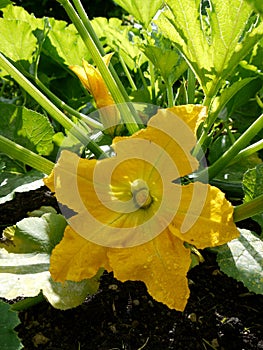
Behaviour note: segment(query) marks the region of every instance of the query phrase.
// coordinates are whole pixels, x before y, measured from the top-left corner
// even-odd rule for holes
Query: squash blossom
[[[62,240],[52,251],[50,266],[51,275],[55,281],[80,281],[94,276],[100,267],[112,272],[119,281],[136,280],[143,281],[153,298],[171,308],[184,311],[189,295],[187,275],[191,262],[191,245],[199,249],[221,245],[239,236],[233,220],[233,207],[218,188],[198,182],[182,185],[179,179],[198,169],[198,162],[190,153],[196,142],[195,131],[200,121],[205,115],[206,111],[204,107],[188,105],[158,111],[149,121],[147,127],[131,136],[115,138],[112,145],[116,155],[111,158],[96,160],[81,159],[75,154],[68,151],[63,151],[51,175],[44,182],[56,195],[59,202],[74,210],[75,214],[70,219]]]
[[[105,132],[110,134],[113,137],[115,133],[115,129],[118,125],[120,121],[120,115],[118,110],[115,105],[114,101],[98,69],[93,66],[83,59],[83,67],[75,65],[69,67],[78,77],[84,86],[93,97],[95,101],[97,108],[100,109],[100,118],[102,123],[105,128]],[[106,65],[108,66],[113,53],[111,53],[104,56],[103,59]],[[104,107],[109,107],[105,110]]]

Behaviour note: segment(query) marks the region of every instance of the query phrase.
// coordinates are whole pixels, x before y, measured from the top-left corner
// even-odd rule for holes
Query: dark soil
[[[121,283],[113,278],[112,274],[105,273],[101,279],[100,289],[96,294],[90,297],[79,307],[66,311],[61,311],[53,308],[46,302],[41,303],[27,310],[20,313],[21,323],[16,329],[26,350],[37,349],[42,350],[118,350],[137,350],[141,349],[150,350],[174,349],[179,350],[215,349],[238,350],[263,349],[263,296],[250,293],[244,286],[220,272],[215,260],[215,255],[204,250],[205,263],[193,268],[189,273],[189,280],[191,295],[186,308],[183,313],[168,309],[165,305],[154,301],[148,294],[144,284],[140,282],[131,282]],[[3,227],[12,224],[25,217],[27,212],[38,208],[42,205],[51,205],[56,206],[56,201],[44,187],[39,190],[16,195],[16,199],[0,206],[0,223]]]

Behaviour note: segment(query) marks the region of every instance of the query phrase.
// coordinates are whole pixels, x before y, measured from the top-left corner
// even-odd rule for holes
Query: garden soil
[[[145,285],[141,282],[133,282],[129,281],[122,283],[114,279],[113,275],[106,273],[102,276],[98,292],[94,295],[88,297],[83,304],[76,308],[65,311],[55,309],[47,302],[43,302],[29,309],[19,313],[21,323],[16,329],[26,350],[141,350],[196,350],[201,349],[242,350],[263,349],[263,296],[251,293],[240,283],[220,272],[216,262],[215,255],[207,251],[202,251],[205,262],[194,268],[188,274],[191,294],[184,313],[171,310],[164,305],[153,300],[147,292]],[[38,208],[42,205],[51,205],[57,208],[56,200],[45,187],[38,190],[17,194],[15,199],[0,206],[0,220],[1,228],[14,224],[25,217],[27,212]]]

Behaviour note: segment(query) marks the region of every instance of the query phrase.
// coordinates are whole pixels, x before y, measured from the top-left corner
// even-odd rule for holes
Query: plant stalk
[[[210,180],[214,177],[231,162],[234,157],[243,149],[247,146],[247,145],[260,130],[263,129],[263,113],[234,143],[218,160],[206,169],[203,170],[197,174],[197,181],[203,181],[207,176],[207,172]]]
[[[12,158],[17,159],[24,163],[41,172],[48,175],[50,174],[55,164],[49,160],[43,157],[12,141],[8,139],[1,135],[0,136],[0,151]]]
[[[237,222],[254,216],[263,212],[263,194],[259,196],[246,203],[244,203],[234,208],[234,221]]]

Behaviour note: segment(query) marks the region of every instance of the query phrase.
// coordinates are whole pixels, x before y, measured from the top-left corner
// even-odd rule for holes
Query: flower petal
[[[106,84],[97,68],[94,67],[84,60],[83,61],[83,65],[87,78],[88,82],[87,86],[85,86],[93,96],[96,103],[97,108],[102,108],[106,106],[114,104],[114,101],[108,89]]]
[[[190,250],[185,248],[182,241],[171,235],[168,230],[164,230],[161,234],[151,241],[142,245],[130,248],[122,249],[110,249],[108,253],[110,264],[114,270],[114,274],[120,281],[135,280],[139,280],[145,282],[149,293],[154,299],[163,303],[169,307],[178,310],[183,311],[187,302],[189,295],[189,290],[186,276],[191,262],[190,255]]]
[[[205,113],[206,109],[203,107],[195,106],[189,105],[191,106],[185,106],[175,107],[168,109],[162,109],[158,110],[157,114],[150,119],[146,128],[141,130],[129,137],[130,139],[135,138],[140,138],[149,140],[162,148],[164,152],[168,154],[176,165],[178,169],[179,177],[182,177],[195,171],[198,167],[198,162],[190,153],[196,144],[196,137],[194,131],[195,127],[200,119]],[[113,142],[113,145],[124,139],[116,137]]]
[[[50,261],[50,272],[52,277],[55,281],[62,282],[67,280],[76,281],[80,281],[84,279],[93,277],[96,274],[100,267],[104,267],[106,270],[111,271],[108,261],[107,254],[107,248],[94,244],[83,238],[68,226],[67,226],[64,233],[64,236],[60,243],[53,249]]]
[[[183,120],[190,128],[195,135],[197,130],[197,129],[201,122],[204,121],[207,115],[207,107],[189,104],[187,105],[175,106],[170,108],[164,109],[159,110],[156,116],[161,119],[167,112],[171,112],[175,116]],[[157,122],[157,118],[149,120],[149,125],[154,126],[155,126]]]
[[[233,220],[233,206],[226,199],[224,193],[215,187],[196,182],[182,187],[182,195],[179,208],[172,222],[169,226],[171,232],[182,240],[196,246],[198,248],[202,249],[206,247],[212,247],[224,244],[239,236],[239,233]]]

